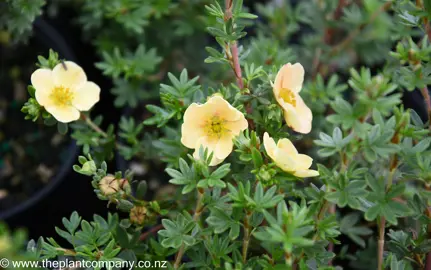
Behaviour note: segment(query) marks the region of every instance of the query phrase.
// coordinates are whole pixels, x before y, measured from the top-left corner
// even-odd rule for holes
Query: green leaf
[[[252,152],[252,157],[254,166],[256,169],[261,167],[263,164],[263,159],[259,150],[253,147],[251,150]]]
[[[67,134],[68,130],[68,125],[64,123],[60,122],[59,121],[57,125],[58,131],[59,133],[63,135]]]
[[[137,199],[144,199],[147,191],[147,185],[146,181],[140,181],[137,187],[136,191],[136,195],[135,195]]]

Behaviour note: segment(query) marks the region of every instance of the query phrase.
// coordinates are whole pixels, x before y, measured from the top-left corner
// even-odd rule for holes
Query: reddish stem
[[[431,98],[427,87],[426,86],[420,90],[424,98],[426,104],[427,110],[428,120],[429,118],[430,124],[430,131],[431,129]]]
[[[384,236],[385,238],[385,227],[386,221],[384,217],[381,217],[381,219],[379,225],[379,231],[378,250],[378,270],[382,270],[383,268],[383,258],[385,241]]]
[[[428,252],[426,257],[425,268],[423,269],[427,270],[431,270],[431,252]],[[431,207],[427,205],[425,213],[428,218],[431,218]],[[428,229],[427,227],[428,233],[428,237],[431,238],[431,224],[428,224]],[[429,185],[425,185],[425,190],[431,190],[430,186]]]
[[[140,241],[144,241],[149,235],[156,233],[163,228],[163,225],[161,224],[158,225],[152,228],[146,232],[141,234],[140,239]]]
[[[243,90],[244,86],[242,78],[242,73],[239,61],[239,57],[238,50],[237,42],[234,42],[231,47],[232,58],[233,62],[234,70],[238,85],[241,90],[242,88]]]

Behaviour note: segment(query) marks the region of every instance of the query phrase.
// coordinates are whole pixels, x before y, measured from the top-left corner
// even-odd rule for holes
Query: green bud
[[[150,205],[150,207],[155,211],[153,212],[159,213],[160,211],[160,206],[158,202],[156,201],[151,201],[149,205]]]
[[[118,209],[119,209],[126,212],[130,212],[133,207],[134,209],[134,204],[131,202],[127,200],[120,199],[118,203]]]
[[[94,174],[97,170],[97,168],[95,162],[92,160],[88,161],[86,161],[83,165],[81,169],[78,173],[84,174],[85,175],[89,175],[89,176]]]
[[[146,181],[140,181],[138,185],[136,191],[136,198],[140,199],[144,199],[145,195],[147,191],[147,185]]]

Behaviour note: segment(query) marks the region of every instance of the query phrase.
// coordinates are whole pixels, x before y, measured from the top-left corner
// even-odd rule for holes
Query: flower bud
[[[99,188],[103,195],[111,195],[117,193],[120,189],[120,183],[118,179],[111,175],[108,175],[101,179],[99,183]]]
[[[93,175],[97,170],[97,168],[95,162],[92,160],[88,160],[90,161],[85,162],[82,166],[80,173],[88,175]]]
[[[132,208],[130,212],[130,221],[135,224],[140,225],[141,225],[144,223],[146,215],[147,215],[147,208],[143,206],[136,206]]]
[[[123,178],[118,180],[120,189],[124,191],[125,193],[130,194],[131,192],[131,187],[128,180]]]

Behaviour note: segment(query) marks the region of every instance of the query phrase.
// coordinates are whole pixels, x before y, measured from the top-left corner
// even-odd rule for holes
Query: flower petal
[[[214,114],[225,120],[230,121],[237,121],[244,117],[244,116],[240,111],[235,108],[228,102],[222,97],[218,95],[213,95],[213,96],[209,98],[206,104],[210,105],[213,108]]]
[[[285,120],[287,125],[295,131],[300,132],[299,130],[302,130],[302,126],[297,110],[284,110],[284,118]]]
[[[307,106],[299,95],[298,94],[297,101],[297,111],[299,116],[301,116],[301,127],[297,130],[296,131],[304,134],[308,134],[311,131],[312,127],[312,122],[313,116],[311,111],[308,106]]]
[[[296,169],[296,163],[294,159],[283,151],[277,148],[275,152],[275,160],[276,165],[284,171],[289,172],[294,172]]]
[[[295,131],[303,134],[307,134],[311,131],[312,125],[312,111],[308,108],[299,95],[297,95],[296,106],[291,110],[284,110],[284,117],[287,124],[290,127]]]
[[[215,157],[222,160],[226,158],[232,152],[233,148],[233,142],[231,137],[226,137],[220,139],[217,144],[214,153]]]
[[[50,113],[51,114],[52,114],[55,119],[60,122],[67,123],[78,120],[80,116],[80,113],[75,107],[71,106],[60,107],[58,106],[49,106],[44,108]]]
[[[278,97],[278,91],[283,88],[288,89],[292,91],[297,93],[301,91],[304,79],[305,72],[303,66],[299,63],[293,64],[289,63],[284,65],[277,74],[274,85],[274,94]]]
[[[211,138],[207,136],[202,136],[196,141],[195,142],[194,149],[199,150],[201,146],[205,149],[208,149],[208,151],[213,152],[215,151],[218,141],[218,140]]]
[[[302,170],[306,170],[310,168],[312,164],[313,159],[307,155],[303,154],[299,154],[295,157],[296,165],[296,170],[300,171]]]
[[[209,106],[201,105],[194,103],[187,108],[183,117],[184,121],[181,128],[181,135],[182,133],[181,142],[186,147],[193,149],[196,147],[196,143],[198,142],[199,138],[206,136],[205,135],[203,128],[204,123],[206,118],[211,114]]]
[[[276,99],[277,101],[284,111],[290,111],[295,110],[295,108],[292,104],[285,102],[282,98],[278,96],[278,98],[276,95]]]
[[[266,132],[265,132],[263,137],[264,147],[268,155],[273,160],[275,160],[276,156],[275,157],[275,152],[277,148],[276,144],[273,138],[269,136],[270,135]]]
[[[278,148],[284,151],[286,154],[294,156],[298,155],[297,149],[295,147],[289,139],[285,138],[281,139],[277,142],[277,148]]]
[[[64,62],[59,64],[55,66],[53,70],[53,74],[54,82],[56,86],[62,86],[70,88],[80,88],[82,84],[87,81],[87,77],[84,71],[80,66],[73,62],[69,61]]]
[[[227,122],[224,124],[225,128],[229,130],[231,135],[236,136],[237,136],[241,133],[239,132],[246,130],[248,127],[248,123],[244,116],[243,118],[237,121],[229,122]]]
[[[99,101],[100,97],[100,87],[96,84],[93,82],[89,82],[87,81],[78,88],[75,88],[74,94],[74,98],[72,102],[73,106],[79,110],[82,111],[87,111],[89,110]]]
[[[50,104],[51,102],[49,96],[51,92],[54,87],[53,80],[52,71],[48,69],[38,69],[32,73],[31,78],[31,83],[35,89],[36,89],[35,94],[36,99],[41,106],[46,106]]]
[[[294,174],[295,176],[303,178],[308,177],[314,177],[319,175],[319,172],[315,170],[303,170],[299,171],[296,171]]]

